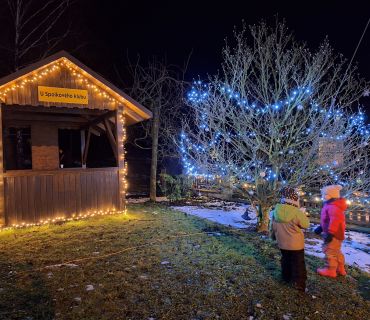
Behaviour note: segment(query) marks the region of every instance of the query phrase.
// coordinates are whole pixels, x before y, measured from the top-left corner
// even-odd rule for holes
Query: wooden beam
[[[91,131],[92,133],[91,126],[88,131],[87,142],[86,141],[86,146],[83,157],[83,164],[86,168],[86,164],[88,152],[90,141],[91,135]]]
[[[89,122],[85,119],[81,117],[77,116],[76,117],[60,115],[58,116],[47,115],[27,114],[22,113],[24,114],[15,113],[9,114],[5,113],[3,119],[6,120],[18,120],[39,121],[48,121],[55,122],[53,121],[66,122],[71,122],[86,123]]]
[[[117,148],[117,144],[116,140],[115,140],[111,129],[107,119],[104,119],[104,123],[107,134],[113,151],[117,162],[117,167],[118,165],[118,157]]]
[[[103,122],[106,118],[112,117],[112,115],[114,115],[116,111],[115,110],[111,110],[99,116],[92,120],[87,124],[82,127],[81,126],[81,130],[87,129],[91,126],[94,126],[98,124]]]
[[[99,123],[101,124],[97,124],[96,127],[100,128],[106,132],[104,123]],[[111,130],[115,130],[115,124],[108,120],[108,123],[111,129]]]
[[[101,130],[96,126],[92,127],[90,127],[91,129],[91,133],[97,136],[99,136],[104,133],[105,133],[105,129],[103,130]],[[89,121],[91,120],[91,116],[87,115],[82,115],[80,116]]]
[[[10,106],[3,106],[3,110],[6,111],[14,111],[27,112],[48,113],[53,113],[70,114],[74,114],[83,115],[81,114],[93,115],[97,116],[103,114],[105,110],[89,109],[70,108],[60,107],[46,107],[26,106],[12,105]]]
[[[2,107],[0,107],[0,226],[3,227],[5,226],[5,213],[6,215],[5,208],[4,185],[4,173],[3,152],[3,139],[2,134],[3,136],[2,116]]]
[[[91,128],[91,133],[92,133],[97,136],[100,136],[102,134],[100,132],[93,127],[89,127]]]
[[[52,124],[53,126],[57,126],[58,128],[75,129],[79,129],[84,123],[63,122],[51,122],[53,123],[42,121],[32,121],[26,120],[28,121],[16,120],[4,120],[3,122],[3,126],[6,127],[27,127],[31,125],[38,125],[49,126]]]
[[[123,144],[123,128],[121,120],[123,113],[123,107],[119,106],[115,116],[116,118],[115,125],[116,123],[116,138],[117,142],[116,145],[118,165],[118,200],[117,198],[118,206],[118,211],[125,211],[126,186],[125,174],[124,151],[122,146]]]
[[[125,108],[125,114],[132,118],[133,119],[137,122],[140,122],[145,120],[144,118],[132,110],[128,108]]]

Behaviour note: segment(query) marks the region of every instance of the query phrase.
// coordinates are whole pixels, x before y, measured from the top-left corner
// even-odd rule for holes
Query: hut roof
[[[130,118],[128,122],[130,124],[136,123],[152,117],[152,112],[118,88],[65,51],[61,51],[0,79],[0,102],[9,105],[22,105],[75,108],[82,108],[106,110],[115,110],[119,105],[124,106],[126,115]],[[24,81],[33,81],[35,78],[35,83],[31,85],[37,89],[37,85],[64,88],[71,88],[70,83],[72,83],[72,88],[78,89],[82,89],[82,83],[85,84],[89,83],[89,99],[94,100],[92,88],[93,86],[95,91],[103,93],[103,98],[99,99],[95,98],[95,103],[90,103],[87,105],[80,105],[61,103],[40,103],[37,99],[30,103],[24,100],[14,96],[14,93],[9,91],[17,89],[21,86],[23,88]],[[61,70],[57,75],[52,73],[49,69],[57,65],[62,65],[69,69],[63,72]],[[74,82],[72,75],[82,77],[78,79],[86,81]],[[64,77],[62,81],[54,81],[57,76]],[[68,82],[64,81],[64,78],[73,79]],[[36,77],[42,78],[45,73],[43,80]]]

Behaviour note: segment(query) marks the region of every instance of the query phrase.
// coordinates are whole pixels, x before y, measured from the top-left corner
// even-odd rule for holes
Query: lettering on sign
[[[38,93],[39,101],[54,102],[60,102],[80,104],[88,104],[88,94],[87,90],[72,89],[62,88],[48,87],[38,86]]]

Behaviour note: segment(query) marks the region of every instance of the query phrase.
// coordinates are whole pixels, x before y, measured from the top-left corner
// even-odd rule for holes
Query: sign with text
[[[38,93],[39,101],[54,102],[60,102],[80,104],[88,104],[88,94],[87,90],[71,89],[51,87],[38,86]]]

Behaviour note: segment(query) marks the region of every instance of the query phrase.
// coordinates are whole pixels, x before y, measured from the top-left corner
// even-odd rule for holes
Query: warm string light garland
[[[3,96],[4,103],[7,95],[11,90],[15,91],[25,87],[29,83],[35,82],[42,79],[46,75],[54,73],[56,70],[60,70],[62,67],[66,67],[71,73],[73,77],[78,77],[78,83],[84,85],[86,89],[90,88],[95,95],[103,97],[109,100],[112,104],[116,105],[117,103],[122,102],[124,98],[120,96],[121,101],[118,100],[95,84],[86,76],[75,69],[73,64],[68,60],[64,58],[62,58],[49,64],[38,70],[26,75],[22,78],[16,80],[9,84],[7,84],[5,88],[0,88],[0,100]],[[16,84],[16,82],[20,82],[20,84]]]
[[[72,218],[59,217],[42,220],[38,223],[23,223],[18,225],[13,223],[12,227],[7,227],[0,229],[0,232],[3,231],[7,230],[25,228],[29,227],[45,225],[50,224],[61,222],[75,221],[93,217],[96,216],[110,215],[119,214],[126,214],[128,210],[120,211],[116,211],[114,208],[113,210],[101,211],[94,211],[94,213],[89,214],[72,215]]]
[[[126,134],[125,119],[124,114],[125,116],[125,111],[123,110],[122,114],[119,115],[121,124],[122,126],[122,137],[121,146],[123,149],[122,156],[121,154],[121,159],[123,162],[122,174],[122,178],[124,185],[124,189],[123,191],[126,196],[126,191],[128,187],[128,183],[126,179],[127,171],[127,161],[125,161],[125,154],[128,152],[125,150]]]

